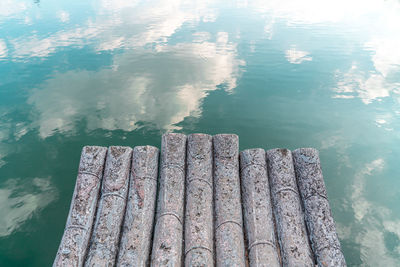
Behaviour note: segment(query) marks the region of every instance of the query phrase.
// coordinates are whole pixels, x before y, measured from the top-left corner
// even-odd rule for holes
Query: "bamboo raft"
[[[245,150],[239,154],[239,140],[237,135],[223,134],[212,136],[204,134],[194,134],[188,135],[170,133],[162,136],[161,159],[159,165],[159,149],[151,146],[138,146],[134,148],[117,146],[108,147],[86,146],[82,151],[77,180],[64,233],[53,266],[233,266],[346,266],[331,213],[320,165],[318,151],[311,148],[302,148],[292,151],[285,149],[274,149],[266,151],[260,148]]]

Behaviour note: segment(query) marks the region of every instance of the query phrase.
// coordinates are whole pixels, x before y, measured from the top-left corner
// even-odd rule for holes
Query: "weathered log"
[[[157,216],[155,228],[151,262],[151,266],[163,266],[180,267],[182,263],[182,253],[183,219],[184,203],[185,181],[186,138],[184,134],[171,133],[163,135],[162,139],[161,158],[160,183],[157,205]]]
[[[216,266],[245,266],[244,240],[242,224],[242,215],[239,170],[239,156],[238,152],[239,144],[239,139],[237,135],[229,134],[222,134],[213,136],[214,154],[214,163],[215,213],[215,230],[216,252]]]
[[[129,190],[127,203],[118,257],[117,266],[131,266],[144,267],[149,265],[151,243],[156,199],[157,182],[159,150],[155,147],[149,146],[136,146],[133,151]]]
[[[79,267],[82,266],[89,242],[99,194],[107,148],[95,146],[85,146],[82,151],[80,161],[78,174],[67,221],[63,237],[60,244],[53,266],[75,266]]]
[[[289,149],[273,149],[267,151],[267,162],[273,209],[275,217],[277,229],[278,239],[280,245],[282,262],[283,266],[314,266],[313,257],[309,244],[305,223],[294,171],[292,155]]]
[[[298,185],[305,211],[305,219],[311,242],[312,247],[319,267],[333,266],[347,266],[342,252],[337,234],[334,220],[331,211],[323,178],[318,151],[311,148],[301,148],[293,151],[294,166]]]
[[[265,153],[264,149],[250,149],[240,152],[240,158],[241,180],[242,196],[244,215],[244,222],[247,238],[250,267],[273,266],[281,266],[278,252],[273,217],[270,192],[268,179]]]
[[[213,202],[212,155],[212,136],[204,134],[193,134],[188,136],[187,153],[186,196],[185,231],[185,266],[197,267],[204,266],[214,266],[213,231]]]
[[[114,266],[116,259],[119,242],[120,231],[125,211],[129,180],[129,172],[131,163],[132,149],[129,147],[111,146],[108,150],[101,193],[101,196],[98,208],[90,246],[85,266]]]

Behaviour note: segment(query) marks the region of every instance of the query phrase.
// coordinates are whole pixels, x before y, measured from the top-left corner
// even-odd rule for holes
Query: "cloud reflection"
[[[31,7],[31,4],[25,1],[5,0],[1,0],[0,3],[0,22],[4,19],[8,19],[13,18],[18,15],[19,15]]]
[[[350,175],[351,179],[347,191],[349,198],[342,198],[337,201],[337,210],[353,215],[354,219],[349,220],[344,216],[336,223],[338,234],[343,241],[342,246],[352,246],[346,248],[346,252],[349,256],[348,263],[358,264],[362,263],[363,266],[397,266],[400,253],[400,243],[393,242],[388,244],[387,236],[389,236],[394,240],[400,240],[400,221],[395,213],[390,208],[379,203],[379,199],[370,196],[368,189],[372,187],[376,189],[376,183],[382,184],[390,182],[380,180],[385,178],[382,173],[391,167],[383,157],[378,157],[369,161],[366,161],[357,168],[354,168],[357,163],[350,155],[351,148],[343,133],[329,138],[323,138],[321,149],[333,148],[332,152],[335,152],[340,163],[337,168],[338,175],[344,175],[344,169],[355,169],[354,175]],[[384,124],[384,119],[378,122]],[[361,262],[357,261],[358,257]],[[393,192],[385,192],[393,194]]]
[[[204,31],[194,33],[190,42],[168,43],[168,39],[184,25],[215,21],[218,15],[215,9],[210,7],[214,1],[200,1],[188,2],[179,0],[171,1],[119,1],[101,0],[96,7],[96,16],[81,24],[43,36],[36,33],[10,40],[13,50],[9,56],[15,60],[28,60],[32,58],[46,58],[62,47],[72,46],[77,47],[90,46],[97,52],[121,49],[122,53],[117,53],[112,56],[112,65],[96,71],[82,70],[71,70],[61,73],[57,72],[35,89],[29,98],[28,103],[33,105],[40,115],[34,126],[39,128],[40,136],[44,138],[50,136],[55,132],[70,133],[74,132],[77,121],[85,120],[89,131],[100,128],[109,130],[122,129],[128,131],[135,129],[138,122],[147,122],[164,129],[172,129],[187,116],[199,116],[201,112],[201,102],[208,93],[220,86],[231,92],[236,86],[236,81],[244,61],[237,59],[236,45],[230,42],[228,33],[224,32],[213,34]],[[60,10],[57,14],[62,23],[68,21],[69,14]]]
[[[292,47],[285,52],[286,58],[290,63],[295,64],[300,64],[304,61],[312,61],[312,57],[310,55],[309,57],[309,52],[299,50],[295,47]]]
[[[242,8],[244,7],[251,8],[260,13],[269,13],[272,17],[285,19],[289,25],[300,24],[340,23],[359,22],[366,18],[369,19],[366,15],[370,13],[381,14],[389,14],[395,16],[398,11],[398,1],[394,0],[383,1],[375,0],[356,0],[350,1],[344,0],[330,1],[308,0],[299,1],[293,0],[282,1],[278,0],[263,1],[263,0],[246,1],[238,1],[238,7]],[[387,11],[386,9],[391,9],[390,12],[382,12],[382,10]]]
[[[70,17],[69,13],[65,11],[62,10],[58,12],[57,16],[61,22],[68,22]]]
[[[27,181],[20,179],[8,179],[0,189],[0,238],[9,235],[19,228],[25,221],[32,217],[34,213],[43,208],[53,201],[54,201],[57,196],[57,192],[51,183],[50,178],[34,178],[33,180]]]
[[[356,174],[353,181],[351,200],[354,215],[357,223],[351,224],[347,232],[347,238],[354,240],[360,245],[360,251],[362,262],[366,263],[370,266],[396,266],[398,262],[395,257],[387,257],[394,248],[395,254],[400,255],[400,246],[390,247],[385,240],[385,234],[389,233],[399,239],[400,237],[400,220],[392,219],[394,216],[388,208],[373,202],[366,196],[365,188],[368,180],[379,177],[379,173],[385,168],[385,162],[383,158],[378,158],[365,164]]]
[[[156,0],[143,2],[139,1],[119,1],[102,0],[97,7],[95,18],[90,18],[82,25],[75,26],[71,28],[64,29],[49,35],[41,36],[35,34],[9,40],[13,45],[13,51],[12,56],[14,59],[25,60],[36,57],[44,58],[57,51],[58,48],[72,46],[94,45],[97,51],[108,51],[123,48],[132,48],[141,47],[152,43],[165,44],[168,38],[172,35],[185,23],[212,22],[217,18],[217,13],[214,8],[207,7],[215,1],[200,1],[188,2],[180,0],[169,1],[163,0]],[[59,20],[65,22],[69,20],[69,14],[65,11],[60,10],[57,14]]]
[[[357,97],[361,99],[363,103],[368,104],[372,103],[374,100],[381,101],[383,98],[391,96],[393,94],[400,94],[400,83],[392,82],[388,81],[386,77],[382,73],[372,72],[365,72],[361,70],[354,64],[347,72],[343,73],[338,70],[336,72],[337,86],[333,89],[336,94],[332,97],[337,98],[352,98]]]
[[[1,59],[2,58],[7,57],[8,53],[7,45],[6,45],[5,41],[0,39],[0,61]]]
[[[377,0],[361,0],[349,1],[345,0],[331,1],[306,0],[302,1],[291,0],[285,1],[274,0],[269,1],[255,0],[257,1],[238,1],[238,7],[250,8],[265,17],[265,30],[268,39],[272,38],[274,24],[278,21],[283,21],[290,27],[310,27],[315,25],[317,29],[326,26],[331,26],[323,31],[332,31],[333,38],[354,38],[363,44],[365,52],[370,52],[375,71],[360,69],[356,63],[346,72],[339,70],[334,74],[338,80],[337,86],[332,90],[336,93],[332,97],[341,99],[360,98],[366,104],[381,100],[394,94],[400,96],[400,82],[398,78],[400,73],[400,34],[400,2],[396,0],[381,1]],[[301,51],[291,48],[285,52],[287,60],[294,64],[299,64],[305,60],[311,60],[306,51]],[[343,33],[343,37],[338,35]]]
[[[390,38],[385,37],[383,38],[375,38],[365,43],[365,49],[372,51],[372,60],[376,71],[386,78],[392,75],[400,74],[400,50],[398,49],[400,46],[400,35],[396,35]],[[400,23],[400,18],[398,22]]]
[[[56,73],[29,97],[28,102],[36,108],[40,115],[38,122],[41,137],[45,138],[57,131],[65,133],[74,131],[75,122],[84,118],[87,122],[88,131],[99,128],[109,130],[120,129],[131,131],[137,127],[137,122],[143,121],[152,123],[160,128],[172,129],[187,116],[199,116],[201,112],[200,105],[202,100],[211,90],[215,90],[221,84],[228,92],[236,87],[237,78],[240,72],[240,66],[245,63],[237,58],[235,45],[228,41],[229,37],[227,33],[222,32],[217,34],[216,42],[179,43],[175,45],[161,46],[156,48],[157,52],[156,56],[146,49],[134,50],[113,57],[113,68],[105,68],[99,71],[74,70],[63,73]]]

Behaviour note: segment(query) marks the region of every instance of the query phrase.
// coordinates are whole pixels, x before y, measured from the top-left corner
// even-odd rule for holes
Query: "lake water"
[[[106,0],[90,1],[0,0],[0,266],[51,266],[63,232],[74,186],[81,148],[85,145],[160,145],[162,132],[171,131],[179,132],[234,133],[240,135],[240,148],[315,147],[319,149],[330,202],[345,256],[349,266],[400,266],[400,2],[391,0],[279,1],[186,1],[174,0],[164,1]]]

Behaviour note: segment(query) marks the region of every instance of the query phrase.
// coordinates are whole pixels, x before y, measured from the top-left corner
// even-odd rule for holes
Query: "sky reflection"
[[[56,199],[57,195],[56,189],[52,186],[50,178],[34,178],[29,181],[26,179],[10,179],[5,182],[0,189],[0,208],[1,212],[0,221],[0,238],[9,235],[19,228],[23,222],[31,218],[33,214],[43,208]]]
[[[398,162],[400,155],[400,15],[400,2],[395,0],[281,1],[213,1],[160,0],[144,1],[111,0],[42,2],[31,0],[1,0],[0,6],[0,188],[0,256],[0,265],[9,266],[26,264],[45,266],[50,264],[61,236],[73,188],[79,149],[86,144],[106,145],[115,144],[137,145],[142,144],[159,145],[160,134],[167,131],[218,133],[228,131],[239,132],[243,148],[260,145],[266,148],[312,146],[320,149],[328,191],[348,266],[395,266],[400,260],[400,189]],[[36,240],[27,241],[34,225],[38,236],[48,232],[48,220],[55,223],[46,239],[45,254],[36,245]],[[16,249],[22,247],[19,233],[28,246],[23,252]],[[9,244],[15,244],[16,255],[10,253]]]
[[[228,42],[228,33],[218,33],[216,42],[187,43],[168,46],[157,47],[157,57],[153,56],[151,51],[140,49],[113,56],[112,67],[93,72],[82,70],[74,70],[63,73],[56,73],[36,90],[32,94],[28,99],[28,103],[33,105],[40,115],[37,122],[40,130],[40,137],[45,138],[57,131],[65,133],[74,131],[74,121],[82,119],[86,119],[88,130],[92,130],[100,128],[110,130],[121,129],[127,131],[133,131],[137,126],[137,122],[143,121],[153,123],[158,128],[172,129],[187,116],[197,116],[201,114],[200,103],[210,90],[216,90],[219,84],[229,91],[236,87],[236,81],[242,61],[236,58],[235,46]]]

